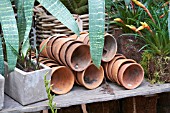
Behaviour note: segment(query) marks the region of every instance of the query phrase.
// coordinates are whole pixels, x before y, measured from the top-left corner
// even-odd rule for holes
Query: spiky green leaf
[[[105,20],[105,0],[88,0],[89,6],[89,28],[90,44],[90,50],[92,59],[94,64],[98,67],[100,66],[101,62],[102,55],[103,51],[104,42]]]
[[[25,32],[24,39],[22,47],[22,52],[25,57],[30,47],[29,40],[29,35],[31,28],[32,24],[33,10],[35,0],[24,0],[24,10],[26,22],[26,28]]]
[[[11,43],[9,44],[18,51],[19,43],[18,32],[17,25],[14,13],[10,0],[0,0],[0,17],[3,34],[3,36],[5,40],[6,44],[6,48],[8,64],[9,71],[11,71],[15,68],[17,60],[17,57],[12,51],[8,44],[9,43]]]
[[[26,22],[24,10],[24,0],[17,0],[15,1],[17,5],[17,21],[19,36],[19,42],[21,46],[22,41],[23,43],[26,28]]]
[[[2,41],[2,37],[0,35],[0,74],[2,74],[3,76],[4,72],[4,58],[3,54]]]
[[[78,35],[79,35],[79,29],[77,24],[71,13],[69,11],[60,1],[61,0],[38,0],[39,3],[45,8],[55,17],[62,23],[70,29],[75,33]]]

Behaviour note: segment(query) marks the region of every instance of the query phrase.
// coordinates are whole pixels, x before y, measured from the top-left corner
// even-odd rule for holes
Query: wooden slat
[[[57,104],[57,106],[58,108],[67,107],[74,105],[78,105],[87,103],[100,102],[112,100],[115,100],[128,97],[141,96],[150,95],[165,92],[170,92],[170,83],[163,84],[157,85],[159,84],[152,85],[147,82],[143,82],[140,87],[137,88],[132,90],[127,90],[122,87],[119,86],[115,83],[109,83],[109,87],[110,86],[109,90],[105,90],[104,85],[103,85],[96,89],[92,90],[86,90],[85,88],[77,86],[74,87],[70,93],[63,95],[59,95],[54,98],[54,100]],[[18,103],[7,96],[5,96],[5,104],[4,108],[0,111],[0,113],[11,112],[11,111],[22,112],[32,112],[41,110],[46,109],[48,109],[48,105],[47,104],[48,100],[47,100],[30,105],[26,106],[23,106]],[[113,93],[114,91],[114,95]]]

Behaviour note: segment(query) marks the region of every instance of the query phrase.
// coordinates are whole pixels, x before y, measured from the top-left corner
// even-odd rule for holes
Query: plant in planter
[[[37,62],[32,63],[29,57],[30,44],[29,43],[29,35],[32,23],[32,12],[35,0],[28,1],[18,0],[14,0],[17,10],[17,23],[16,21],[10,0],[2,0],[0,3],[1,8],[0,15],[0,20],[2,28],[3,35],[3,39],[5,40],[7,56],[8,65],[5,65],[5,81],[6,79],[5,86],[5,92],[10,96],[19,102],[23,105],[31,104],[32,103],[46,99],[47,99],[47,95],[45,91],[45,89],[43,82],[44,79],[42,75],[43,75],[47,72],[49,72],[47,77],[50,79],[50,73],[51,69],[41,64],[40,66],[44,68],[42,69],[30,72],[26,72],[15,67],[18,56],[18,61],[22,62],[17,66],[21,67],[26,68],[29,66],[35,65],[37,68]],[[53,1],[48,1],[38,0],[45,8],[68,27],[76,33],[79,34],[79,31],[76,23],[72,16],[69,12],[60,1],[52,0]],[[3,59],[1,59],[2,62],[0,67],[3,68]],[[65,17],[63,19],[63,13],[62,11],[66,12],[64,13]],[[10,71],[10,73],[7,72]],[[58,12],[57,14],[55,13]]]

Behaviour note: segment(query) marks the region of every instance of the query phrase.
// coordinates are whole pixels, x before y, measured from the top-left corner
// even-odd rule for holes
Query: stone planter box
[[[1,74],[0,76],[0,111],[2,109],[4,101],[4,88],[5,80],[3,76]]]
[[[48,67],[42,64],[39,64],[44,68],[42,69],[31,72],[25,72],[17,68],[14,69],[14,71],[8,74],[5,74],[5,93],[17,101],[21,104],[23,105],[27,105],[33,103],[47,99],[46,88],[45,90],[44,80],[44,76],[48,71],[47,77],[48,81],[51,77],[51,68]],[[8,68],[7,63],[5,63],[5,72],[9,72],[7,70]]]

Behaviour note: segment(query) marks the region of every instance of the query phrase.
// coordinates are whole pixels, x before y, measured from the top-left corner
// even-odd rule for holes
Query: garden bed
[[[89,103],[100,102],[112,100],[115,100],[129,97],[142,96],[155,94],[165,92],[170,92],[170,83],[160,84],[155,84],[153,85],[145,81],[137,88],[132,90],[126,90],[122,87],[121,87],[114,83],[110,83],[109,81],[109,87],[105,87],[107,86],[104,84],[103,84],[99,87],[97,89],[91,90],[87,90],[82,87],[75,86],[70,93],[63,95],[59,95],[54,98],[54,100],[57,104],[57,108],[68,107],[73,105],[77,105]],[[10,96],[5,95],[5,100],[4,107],[0,112],[1,113],[9,112],[13,111],[18,112],[31,112],[38,111],[46,109],[48,109],[48,103],[47,105],[48,100],[25,106],[20,105],[20,104],[9,97]]]

